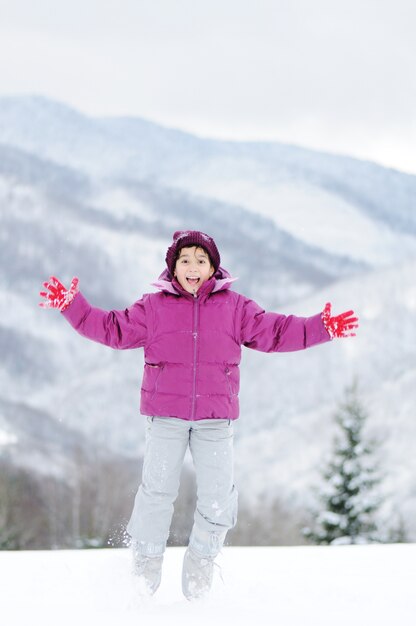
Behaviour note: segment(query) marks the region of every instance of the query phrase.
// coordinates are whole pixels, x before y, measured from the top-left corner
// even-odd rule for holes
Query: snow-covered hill
[[[335,342],[304,353],[267,355],[244,351],[242,370],[241,418],[236,424],[236,475],[242,499],[249,504],[276,499],[297,510],[310,502],[310,490],[333,435],[331,415],[355,376],[370,415],[369,429],[382,439],[383,470],[387,476],[384,486],[391,508],[406,518],[411,538],[416,538],[416,497],[413,488],[416,390],[416,295],[414,285],[416,250],[416,177],[357,160],[279,144],[225,142],[202,139],[140,119],[94,119],[45,98],[0,98],[0,348],[2,356],[0,371],[0,456],[57,475],[68,472],[68,460],[58,450],[72,450],[74,433],[79,432],[93,445],[129,457],[137,457],[143,448],[143,419],[138,413],[142,352],[117,353],[79,338],[57,313],[37,308],[40,285],[52,272],[67,282],[77,274],[83,291],[93,304],[107,308],[123,308],[145,293],[163,268],[166,249],[175,230],[194,227],[211,233],[219,244],[224,266],[240,278],[233,286],[270,310],[305,315],[316,313],[331,299],[335,313],[353,307],[362,319],[357,339]],[[30,429],[37,420],[47,428],[43,447]],[[38,453],[23,454],[33,443]]]
[[[415,398],[416,366],[416,335],[415,324],[416,302],[416,261],[410,261],[393,269],[375,271],[362,277],[340,282],[304,301],[285,307],[286,311],[309,314],[317,310],[326,296],[344,310],[352,301],[360,316],[360,328],[357,337],[352,340],[335,341],[308,352],[268,356],[252,352],[244,354],[251,366],[243,373],[242,403],[248,410],[238,426],[243,435],[237,449],[237,473],[246,493],[265,500],[276,497],[288,505],[301,507],[307,502],[312,505],[313,497],[312,489],[319,481],[319,473],[329,452],[334,434],[333,414],[343,395],[345,384],[357,381],[361,398],[369,417],[367,435],[379,440],[379,458],[381,471],[386,475],[381,489],[386,498],[384,517],[396,523],[398,512],[403,514],[412,536],[416,531],[415,519],[414,479],[416,475],[416,461],[411,451],[416,439]],[[258,384],[263,392],[256,402],[249,401],[254,395]],[[247,467],[246,458],[257,459]],[[259,414],[263,428],[257,427]],[[257,372],[255,382],[251,374]]]
[[[0,584],[2,591],[0,602],[2,622],[8,626],[18,626],[40,621],[47,626],[58,623],[67,626],[80,622],[98,622],[103,626],[118,623],[128,626],[144,622],[156,626],[168,623],[208,626],[233,622],[246,626],[259,623],[265,626],[280,624],[287,626],[331,626],[335,623],[340,626],[360,625],[389,626],[394,623],[404,626],[413,626],[416,603],[414,591],[414,565],[416,545],[274,548],[225,548],[218,559],[223,581],[217,568],[211,595],[204,599],[188,602],[182,594],[180,584],[181,568],[184,548],[168,548],[165,558],[161,587],[152,598],[140,597],[132,575],[129,550],[8,552],[0,554]]]

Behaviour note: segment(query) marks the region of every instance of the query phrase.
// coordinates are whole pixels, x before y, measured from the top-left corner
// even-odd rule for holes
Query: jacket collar
[[[219,267],[214,276],[203,284],[197,292],[198,296],[207,296],[212,293],[230,288],[231,284],[239,278],[236,277],[232,278],[228,271],[221,267]],[[156,281],[150,284],[162,291],[176,295],[182,295],[192,298],[195,296],[183,289],[176,279],[172,277],[168,269],[165,269]]]

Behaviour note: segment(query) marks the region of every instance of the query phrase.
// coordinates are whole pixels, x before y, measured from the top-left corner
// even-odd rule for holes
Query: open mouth
[[[186,277],[187,282],[192,286],[195,286],[199,284],[200,280],[200,278],[196,277]]]

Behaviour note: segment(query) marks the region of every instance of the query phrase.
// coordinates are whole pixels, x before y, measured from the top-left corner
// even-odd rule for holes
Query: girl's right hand
[[[78,286],[79,280],[77,277],[72,278],[70,289],[68,291],[56,277],[52,276],[48,281],[43,283],[43,285],[48,291],[41,291],[40,296],[44,298],[44,301],[38,304],[43,308],[54,308],[63,311],[70,305],[79,290]]]

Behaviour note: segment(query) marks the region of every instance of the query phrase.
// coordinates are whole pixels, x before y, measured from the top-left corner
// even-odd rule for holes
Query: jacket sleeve
[[[130,307],[120,311],[115,310],[107,311],[91,306],[80,291],[69,307],[61,313],[78,333],[87,338],[115,349],[127,349],[143,347],[145,343],[147,334],[144,299],[139,300]]]
[[[265,352],[286,352],[302,350],[331,340],[319,313],[311,317],[297,317],[292,315],[288,316],[272,312],[265,312],[258,304],[251,300],[245,298],[241,319],[241,343],[249,348]]]

